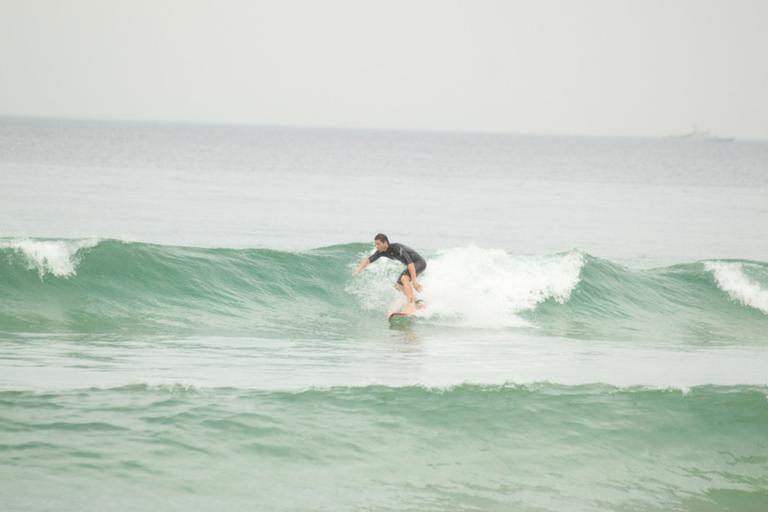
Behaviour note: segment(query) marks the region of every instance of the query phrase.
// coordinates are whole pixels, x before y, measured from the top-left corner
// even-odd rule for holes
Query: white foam
[[[768,290],[763,289],[759,284],[750,280],[744,272],[743,264],[738,262],[705,262],[705,268],[712,272],[719,288],[726,292],[730,298],[744,305],[757,309],[768,315]]]
[[[523,256],[511,255],[502,250],[470,246],[443,250],[428,259],[428,268],[419,280],[424,285],[422,297],[429,307],[418,314],[434,320],[465,326],[489,328],[525,326],[529,323],[517,314],[534,309],[537,305],[549,299],[564,303],[578,283],[584,259],[580,253],[573,251],[565,254],[545,256]],[[366,276],[353,283],[348,290],[359,297],[362,308],[372,310],[384,310],[403,295],[393,289],[394,280],[403,266],[396,264],[380,264],[380,260],[366,270]]]
[[[42,240],[22,239],[20,240],[0,240],[0,247],[14,249],[24,258],[30,270],[36,270],[41,278],[47,273],[58,277],[70,277],[76,274],[76,268],[79,261],[79,250],[95,246],[99,241],[95,239],[73,240]]]
[[[398,275],[403,269],[402,265],[386,258],[381,258],[374,263],[368,266],[364,272],[351,280],[346,287],[347,292],[357,297],[360,305],[364,310],[385,312],[396,309],[399,303],[404,303],[402,294],[394,288],[395,281]],[[374,252],[373,246],[369,252],[359,254],[359,261]],[[357,260],[351,268],[357,267]]]

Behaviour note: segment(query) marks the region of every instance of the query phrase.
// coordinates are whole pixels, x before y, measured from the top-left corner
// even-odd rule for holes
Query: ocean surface
[[[0,118],[0,509],[4,511],[253,511],[764,511],[768,503],[768,141],[600,138]],[[392,284],[401,267],[381,259],[356,278],[350,275],[380,231],[420,252],[429,262],[421,280],[427,308],[409,322],[390,326],[386,313],[403,304]]]

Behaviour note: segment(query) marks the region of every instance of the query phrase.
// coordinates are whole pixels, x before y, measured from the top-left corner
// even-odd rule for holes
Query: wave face
[[[768,419],[765,387],[697,387],[686,393],[674,390],[620,389],[599,385],[569,387],[541,383],[529,386],[487,386],[463,385],[445,389],[373,386],[313,389],[297,392],[143,385],[46,393],[0,391],[0,472],[7,510],[45,510],[54,499],[59,509],[102,510],[127,502],[132,509],[147,509],[160,502],[167,510],[211,510],[223,499],[236,510],[320,510],[660,510],[761,510],[768,497],[768,444],[764,435]],[[78,482],[78,493],[71,492],[72,481]]]
[[[284,252],[267,249],[230,249],[163,246],[114,240],[80,240],[2,239],[0,247],[0,331],[8,333],[217,334],[287,334],[308,333],[337,336],[380,320],[401,298],[392,285],[401,267],[387,260],[371,266],[357,279],[349,275],[359,259],[370,252],[369,244],[340,245],[300,252]],[[422,279],[428,309],[417,320],[421,326],[498,329],[516,328],[542,334],[593,339],[646,339],[700,342],[765,342],[768,331],[768,263],[752,261],[703,261],[647,270],[634,270],[578,251],[544,256],[517,256],[498,250],[463,247],[440,250],[428,257],[429,266]]]

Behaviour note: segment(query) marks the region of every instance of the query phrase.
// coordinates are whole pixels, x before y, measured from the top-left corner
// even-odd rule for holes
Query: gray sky
[[[0,114],[41,116],[304,125],[579,134],[663,135],[687,132],[695,125],[721,135],[768,138],[768,1],[581,0],[577,1],[295,1],[212,1],[0,0]]]

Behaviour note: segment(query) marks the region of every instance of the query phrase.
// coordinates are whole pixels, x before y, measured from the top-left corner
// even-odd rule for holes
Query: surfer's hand
[[[422,288],[421,284],[416,281],[413,281],[413,287],[419,292],[421,292]]]

